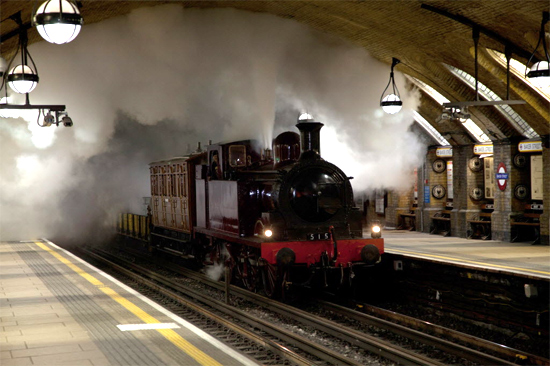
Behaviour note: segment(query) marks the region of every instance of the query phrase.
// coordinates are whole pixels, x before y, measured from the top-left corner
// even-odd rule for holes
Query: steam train
[[[121,216],[118,227],[119,234],[137,237],[147,241],[150,251],[166,253],[204,265],[225,265],[231,268],[232,280],[252,291],[262,290],[270,297],[281,297],[292,285],[338,287],[348,285],[358,269],[374,265],[380,261],[384,245],[379,226],[373,226],[370,239],[363,238],[362,216],[358,208],[354,207],[353,191],[348,177],[336,166],[322,159],[320,155],[320,131],[323,124],[315,121],[308,115],[306,119],[300,117],[296,126],[301,133],[283,132],[273,140],[273,150],[262,150],[254,140],[246,140],[208,145],[205,152],[200,150],[188,156],[150,163],[151,197],[147,216],[127,214]]]

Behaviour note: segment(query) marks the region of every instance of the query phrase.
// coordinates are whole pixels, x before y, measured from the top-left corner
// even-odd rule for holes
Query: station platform
[[[533,245],[529,242],[517,242],[511,243],[492,240],[479,240],[428,234],[419,232],[402,230],[383,230],[383,236],[385,243],[385,252],[390,253],[420,258],[462,266],[494,271],[511,273],[525,277],[550,279],[550,246]]]
[[[23,242],[0,242],[0,353],[1,366],[24,365],[202,365],[257,365],[255,361],[230,348],[191,324],[111,277],[47,240]]]

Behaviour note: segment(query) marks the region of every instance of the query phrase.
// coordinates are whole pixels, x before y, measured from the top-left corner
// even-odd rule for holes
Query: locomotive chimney
[[[301,122],[296,125],[300,132],[301,138],[301,154],[300,159],[314,157],[320,157],[320,130],[325,124],[318,122]]]

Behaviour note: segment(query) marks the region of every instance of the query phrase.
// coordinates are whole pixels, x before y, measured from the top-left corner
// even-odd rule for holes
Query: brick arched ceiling
[[[426,8],[431,7],[465,19],[500,38],[496,40],[481,32],[478,49],[479,81],[499,95],[502,99],[506,99],[506,69],[492,59],[484,50],[488,48],[504,52],[503,40],[513,48],[513,57],[524,63],[537,43],[543,11],[549,11],[549,0],[501,0],[497,1],[481,0],[463,0],[459,1],[439,0],[430,1],[404,0],[365,0],[361,1],[176,1],[187,8],[210,8],[229,7],[248,11],[269,13],[301,22],[321,31],[337,36],[365,49],[375,58],[389,65],[393,56],[403,61],[395,70],[410,75],[434,88],[451,101],[466,101],[474,99],[475,93],[448,70],[445,64],[461,69],[471,75],[475,75],[472,31],[471,27]],[[523,99],[528,103],[512,107],[542,137],[550,134],[549,112],[550,108],[548,101],[525,85],[518,77],[511,76],[510,99]],[[167,1],[83,1],[81,11],[87,25],[127,13],[136,8],[171,3]],[[471,111],[472,116],[485,133],[492,130],[500,138],[521,139],[521,134],[493,107],[479,107]],[[463,144],[471,141],[466,134],[457,133],[461,128],[460,124],[441,125],[434,120],[441,114],[441,105],[428,101],[429,97],[424,97],[420,112],[440,132],[454,135],[453,144]],[[1,0],[1,19],[21,10],[24,21],[29,21],[35,1]],[[17,45],[17,37],[6,38],[16,27],[14,22],[6,21],[1,23],[0,32],[2,36],[1,53],[7,60]],[[42,40],[32,27],[29,31],[29,43]],[[535,56],[542,58],[542,46]]]

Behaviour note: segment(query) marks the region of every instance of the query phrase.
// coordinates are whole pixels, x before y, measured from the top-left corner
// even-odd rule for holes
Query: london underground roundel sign
[[[506,187],[508,178],[508,174],[504,163],[500,162],[497,168],[496,178],[498,187],[502,191],[504,191]]]

